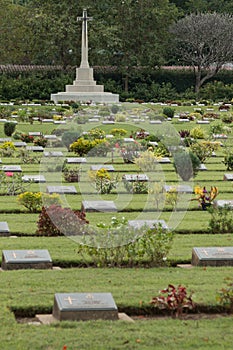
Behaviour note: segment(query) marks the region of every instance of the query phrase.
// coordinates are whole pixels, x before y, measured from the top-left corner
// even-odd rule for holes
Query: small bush
[[[196,127],[192,129],[191,129],[190,133],[190,137],[196,139],[204,139],[205,137],[205,133],[203,129],[199,126]]]
[[[226,278],[225,281],[227,282],[227,286],[222,288],[218,293],[217,298],[217,299],[220,303],[222,305],[228,309],[230,313],[233,313],[233,279],[231,278]]]
[[[174,116],[175,110],[172,108],[168,107],[164,107],[163,110],[163,114],[170,118],[173,118]]]
[[[211,233],[229,233],[233,231],[233,214],[232,209],[230,206],[226,205],[224,207],[220,207],[214,208],[216,207],[210,207],[209,210],[211,217],[209,223],[209,229]]]
[[[14,132],[16,127],[16,123],[12,122],[5,122],[4,125],[4,132],[6,136],[10,137]]]
[[[51,206],[47,207],[43,206],[37,224],[37,229],[36,234],[42,236],[59,236],[68,235],[66,236],[73,235],[82,235],[84,225],[89,223],[88,222],[85,217],[85,213],[77,210],[73,211],[69,208],[62,208],[61,206],[52,204]]]
[[[30,191],[19,194],[17,198],[19,203],[28,209],[29,211],[34,213],[42,210],[42,207],[43,199],[45,200],[47,204],[52,204],[50,203],[56,204],[60,203],[60,196],[57,194],[43,194],[40,192],[28,192]]]
[[[180,176],[183,181],[188,181],[193,177],[197,175],[199,168],[201,163],[199,158],[193,153],[191,152],[186,152],[182,151],[184,152],[176,152],[174,155],[174,163],[173,163],[177,174]]]

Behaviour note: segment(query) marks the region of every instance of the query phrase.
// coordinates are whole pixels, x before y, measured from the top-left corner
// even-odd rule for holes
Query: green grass
[[[1,326],[0,331],[1,347],[5,350],[29,349],[38,350],[58,350],[67,344],[67,350],[74,349],[176,349],[231,350],[233,341],[232,317],[196,320],[175,320],[171,319],[147,320],[142,318],[134,323],[104,321],[86,322],[63,322],[49,326],[37,326],[17,323],[11,310],[31,316],[38,312],[52,312],[54,292],[111,292],[120,311],[126,311],[130,314],[143,314],[152,311],[149,301],[162,288],[166,287],[169,283],[185,285],[193,294],[194,301],[198,303],[200,309],[218,310],[219,306],[216,299],[217,291],[225,286],[224,277],[232,277],[232,267],[197,267],[189,269],[173,267],[144,269],[140,268],[115,268],[109,269],[73,268],[84,261],[77,251],[77,243],[66,237],[36,237],[35,232],[39,214],[31,214],[18,204],[16,196],[0,196],[0,221],[7,221],[11,232],[15,237],[0,237],[0,249],[48,249],[55,265],[66,267],[59,271],[49,270],[25,270],[0,272],[1,277],[0,292]],[[148,218],[159,218],[174,226],[177,231],[167,260],[174,265],[178,263],[191,263],[192,247],[223,246],[233,246],[233,234],[207,234],[210,215],[207,211],[200,210],[196,201],[184,202],[185,210],[172,213],[166,205],[164,212],[157,214],[154,210],[153,198],[140,195],[129,196],[121,183],[116,194],[98,196],[104,200],[114,200],[123,211],[115,213],[87,213],[87,218],[93,226],[102,221],[108,225],[113,215],[120,219],[124,215],[127,219]],[[219,199],[232,199],[232,182],[222,181],[226,168],[223,162],[224,150],[222,146],[217,152],[217,157],[211,157],[205,163],[208,170],[199,173],[192,183],[210,188],[213,184],[219,187]],[[88,166],[81,166],[81,182],[72,184],[65,183],[62,178],[63,185],[74,185],[80,195],[66,195],[67,204],[74,209],[80,209],[82,200],[92,199],[95,189],[90,187],[90,183],[85,173],[91,164],[111,163],[111,154],[106,158],[88,158]],[[113,125],[94,124],[81,126],[82,130],[97,126],[109,133],[112,128],[123,128],[127,130],[127,137],[134,131],[142,128],[156,132],[157,128],[148,122],[136,124],[130,119],[128,123],[117,123]],[[44,134],[49,134],[58,127],[53,124],[41,124],[36,122],[32,125],[25,123],[19,123],[16,130],[24,132],[40,131]],[[176,184],[180,181],[174,171],[173,164],[159,166],[156,179],[164,176],[168,184]],[[124,164],[116,152],[113,165],[120,179],[124,173],[134,173],[140,170],[135,164]],[[41,169],[40,164],[21,164],[18,158],[2,158],[2,164],[20,164],[24,174],[37,174]],[[60,173],[46,172],[47,183],[43,185],[31,184],[28,189],[33,191],[46,190],[47,184],[58,184],[61,180]],[[197,126],[196,122],[182,123],[173,120],[172,125],[176,130],[190,129]],[[129,111],[134,108],[133,114],[142,113],[149,105],[141,105],[123,104],[124,110]],[[180,111],[194,111],[195,106],[174,107],[176,114]],[[163,106],[153,106],[156,114],[162,114]],[[200,126],[208,133],[212,124]],[[63,149],[65,157],[76,155]],[[151,212],[143,212],[146,201]],[[0,137],[5,137],[2,123],[0,129]],[[232,147],[232,134],[226,143]]]

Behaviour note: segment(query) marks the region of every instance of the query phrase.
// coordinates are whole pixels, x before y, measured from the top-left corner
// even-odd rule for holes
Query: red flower
[[[12,172],[5,172],[5,174],[7,177],[11,177],[15,174]]]

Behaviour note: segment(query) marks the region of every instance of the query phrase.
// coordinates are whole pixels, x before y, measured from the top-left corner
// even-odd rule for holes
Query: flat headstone
[[[90,170],[95,171],[97,171],[101,169],[105,169],[110,172],[113,172],[114,171],[114,167],[111,165],[104,164],[102,165],[92,165],[90,166]]]
[[[175,190],[179,193],[193,193],[193,188],[192,190],[191,186],[187,185],[164,185],[163,188],[166,191],[164,192],[168,192],[173,189],[177,189]]]
[[[207,170],[207,166],[206,168],[205,164],[200,164],[199,168],[197,169],[200,171],[206,171]]]
[[[171,162],[171,160],[167,157],[160,157],[162,158],[157,158],[155,162],[157,163],[166,164],[170,164]]]
[[[145,174],[125,174],[125,176],[124,174],[122,178],[124,181],[133,182],[138,181],[142,182],[146,182],[150,180],[149,179],[147,175]]]
[[[30,131],[32,132],[28,132],[29,136],[39,137],[43,134],[39,131],[37,132],[34,131]]]
[[[23,181],[26,182],[44,183],[46,182],[46,180],[44,176],[42,175],[24,175],[22,178]]]
[[[14,146],[17,147],[26,147],[27,145],[27,143],[22,141],[16,141],[18,142],[13,142]]]
[[[192,249],[192,265],[197,266],[233,266],[233,247],[196,247]]]
[[[66,157],[66,162],[69,164],[76,164],[85,163],[87,162],[86,158],[82,157],[68,157],[67,159]]]
[[[63,157],[63,152],[59,151],[44,151],[43,155],[45,156],[43,157]]]
[[[37,152],[43,152],[44,150],[45,149],[41,146],[26,146],[26,150],[28,151]]]
[[[1,170],[5,172],[22,172],[21,166],[19,165],[5,165],[3,166],[2,166]]]
[[[90,118],[89,117],[88,122],[99,122],[99,119],[97,118]]]
[[[187,118],[179,118],[178,121],[181,122],[189,122],[191,121]]]
[[[52,194],[52,193],[65,194],[77,194],[77,190],[76,190],[75,186],[47,186],[47,190],[46,188],[47,193]]]
[[[52,268],[52,261],[49,252],[46,250],[3,250],[2,253],[2,264],[1,266],[3,270],[7,270],[28,269],[48,269]]]
[[[147,226],[150,228],[157,227],[161,226],[162,229],[167,230],[168,230],[168,227],[165,221],[163,220],[129,220],[128,223],[128,225],[135,228],[135,229],[139,229],[146,225]]]
[[[53,123],[54,121],[54,119],[42,119],[42,122],[45,123]]]
[[[67,320],[72,321],[82,321],[102,319],[107,320],[118,320],[118,310],[114,300],[111,293],[56,293],[54,297],[53,313],[53,317],[61,321]]]
[[[98,200],[100,201],[82,201],[82,210],[86,211],[87,212],[116,212],[117,210],[117,209],[114,202],[112,201],[108,201],[102,200],[104,201]]]
[[[156,147],[158,146],[158,142],[154,141],[149,141],[148,144],[153,146]]]
[[[9,236],[10,234],[10,232],[9,227],[7,222],[0,222],[0,236]]]
[[[227,135],[223,134],[213,134],[213,138],[216,139],[226,139],[229,137]]]
[[[228,181],[233,181],[233,173],[226,173],[225,175],[224,173],[224,177],[223,180]]]
[[[66,120],[54,120],[53,123],[56,124],[66,124]]]
[[[102,124],[105,125],[112,125],[116,123],[113,121],[109,121],[105,120],[107,121],[102,121]]]
[[[195,123],[200,124],[208,124],[211,122],[208,120],[199,120]]]
[[[122,140],[126,143],[130,143],[136,141],[132,138],[125,138]]]
[[[0,138],[0,142],[2,143],[7,142],[11,142],[12,141],[11,138]]]
[[[50,135],[44,135],[44,138],[48,140],[57,140],[57,136],[52,134],[48,134]]]
[[[214,202],[214,206],[218,208],[221,207],[219,208],[224,208],[222,207],[227,206],[233,208],[233,199],[231,200],[215,200]]]
[[[153,124],[162,124],[162,121],[160,120],[150,120],[150,122],[148,123]]]

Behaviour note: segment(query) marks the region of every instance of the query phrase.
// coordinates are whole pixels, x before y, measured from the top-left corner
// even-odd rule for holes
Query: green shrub
[[[224,157],[223,163],[224,163],[228,171],[229,169],[230,171],[233,170],[233,153],[229,152],[231,153],[226,153]]]
[[[163,110],[163,114],[170,118],[173,118],[174,116],[175,110],[172,108],[168,107],[164,107]]]
[[[17,198],[18,202],[25,207],[31,212],[35,213],[41,211],[42,209],[43,200],[46,201],[47,206],[48,205],[55,204],[59,204],[60,202],[60,198],[59,194],[44,194],[40,192],[28,192],[30,191],[19,194]]]
[[[193,177],[197,175],[199,168],[201,163],[199,158],[194,153],[190,152],[176,152],[174,155],[174,162],[173,164],[177,173],[181,178],[184,181],[188,181]]]
[[[109,226],[93,228],[91,232],[86,236],[84,236],[82,244],[79,244],[78,253],[81,254],[88,264],[94,265],[100,267],[127,266],[138,266],[142,265],[151,266],[163,266],[167,264],[167,256],[171,246],[174,236],[172,232],[165,230],[160,226],[149,228],[145,225],[143,228],[137,229],[132,228],[127,225],[125,220],[124,220],[116,225],[111,223]]]
[[[205,133],[203,129],[199,126],[196,127],[192,129],[191,129],[190,133],[190,137],[196,139],[204,139],[205,137]]]
[[[77,140],[80,135],[81,132],[79,131],[65,131],[62,135],[62,140],[63,144],[67,147],[68,150],[70,146],[70,145]]]
[[[231,207],[227,205],[223,206],[225,207],[210,207],[209,210],[211,217],[209,223],[209,229],[211,233],[228,233],[233,232],[233,212]]]
[[[12,122],[5,122],[4,125],[4,132],[6,136],[10,137],[14,132],[16,127],[16,123]]]

